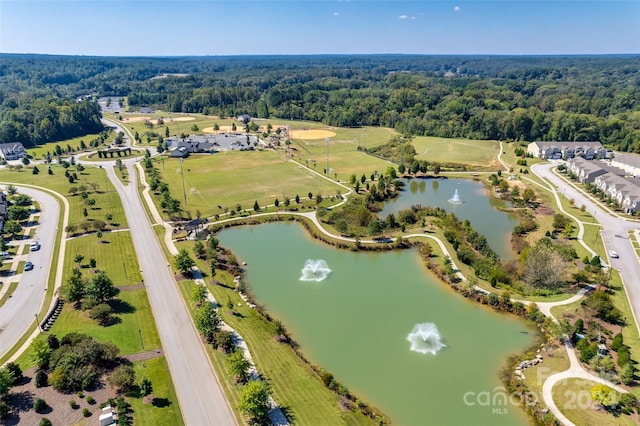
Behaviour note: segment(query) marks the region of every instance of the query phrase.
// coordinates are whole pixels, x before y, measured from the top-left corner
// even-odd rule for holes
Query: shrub
[[[94,306],[91,308],[89,316],[103,326],[108,325],[112,322],[112,318],[113,310],[110,305],[106,304],[107,303],[103,303]]]
[[[42,418],[39,423],[39,426],[52,426],[52,422],[48,419],[46,418]]]
[[[44,400],[40,398],[36,398],[33,403],[33,408],[36,413],[41,413],[48,408],[48,406]]]
[[[124,393],[131,389],[131,388],[135,383],[135,373],[133,367],[129,365],[120,365],[116,367],[108,379],[109,384],[115,388],[120,392]]]
[[[11,362],[10,362],[6,364],[4,368],[12,374],[13,380],[13,385],[15,385],[19,383],[23,378],[23,374],[21,369],[18,364]]]
[[[75,400],[70,400],[69,402],[69,406],[73,409],[75,409],[79,408],[79,407]]]
[[[616,352],[618,352],[622,346],[623,344],[623,337],[621,333],[617,333],[614,337],[611,343],[611,349]]]
[[[84,399],[84,395],[82,391],[78,391],[77,394],[78,397],[82,399],[83,397]]]
[[[44,387],[48,385],[48,377],[45,371],[41,370],[40,370],[36,373],[35,378],[35,384],[36,388],[39,388]]]
[[[85,408],[83,408],[82,413],[84,417],[88,417],[91,416],[91,413],[89,409]]]
[[[88,396],[87,395],[86,400],[87,403],[92,405],[95,404],[95,400],[92,396]]]

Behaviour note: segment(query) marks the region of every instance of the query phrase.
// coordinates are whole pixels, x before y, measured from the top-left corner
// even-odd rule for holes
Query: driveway
[[[19,283],[13,294],[0,309],[0,357],[12,348],[36,319],[36,315],[40,310],[45,297],[55,244],[55,239],[60,211],[60,206],[55,197],[47,193],[31,188],[16,185],[21,193],[29,196],[40,204],[39,224],[37,224],[34,238],[26,239],[18,241],[21,246],[28,246],[31,241],[38,240],[41,246],[40,250],[17,256],[19,260],[30,261],[35,265],[33,270],[23,272],[19,278]],[[15,281],[15,277],[2,277],[3,285],[9,285],[10,282]],[[22,253],[22,249],[18,248],[17,253]],[[38,318],[39,322],[44,318]]]

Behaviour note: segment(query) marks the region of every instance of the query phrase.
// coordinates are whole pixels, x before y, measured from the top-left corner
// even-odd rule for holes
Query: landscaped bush
[[[69,405],[72,409],[76,410],[75,409],[79,408],[79,407],[75,400],[71,400],[69,401]]]
[[[33,403],[33,407],[34,411],[38,413],[42,413],[44,411],[48,408],[48,406],[44,400],[40,398],[36,398]]]
[[[86,400],[87,403],[92,405],[95,404],[95,400],[92,396],[88,396],[87,395]]]
[[[13,385],[15,385],[19,383],[23,378],[23,374],[21,369],[18,364],[11,362],[10,362],[6,364],[4,368],[12,374],[13,380]]]
[[[46,418],[42,418],[39,423],[39,426],[52,426],[52,422],[48,419]]]
[[[83,408],[82,413],[84,417],[88,417],[91,416],[91,413],[89,409],[85,408]]]
[[[43,387],[48,385],[48,377],[45,371],[39,369],[35,376],[35,384],[36,388],[38,388]]]

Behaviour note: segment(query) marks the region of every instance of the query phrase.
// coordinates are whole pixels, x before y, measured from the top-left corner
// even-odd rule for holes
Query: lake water
[[[461,220],[468,219],[476,231],[486,237],[490,246],[501,258],[509,260],[515,257],[511,247],[510,239],[512,230],[519,222],[515,215],[500,211],[496,207],[506,204],[502,201],[488,197],[486,188],[479,182],[465,179],[412,179],[403,181],[407,184],[399,196],[386,202],[382,211],[378,212],[379,217],[384,218],[390,213],[397,214],[401,210],[409,208],[413,205],[420,204],[424,206],[439,207],[453,213]],[[452,198],[457,189],[463,204],[452,204],[448,200]]]
[[[328,370],[354,393],[389,415],[395,425],[526,425],[528,419],[517,406],[485,406],[479,394],[486,391],[495,396],[494,388],[501,386],[497,375],[508,354],[518,352],[531,344],[532,338],[523,322],[512,317],[494,313],[459,296],[429,273],[414,250],[372,253],[338,250],[311,239],[301,225],[294,223],[277,223],[248,227],[230,228],[219,233],[220,244],[232,250],[239,260],[246,262],[247,280],[258,302],[264,305],[271,314],[282,321],[310,360]],[[417,323],[434,323],[447,347],[433,355],[412,351],[407,337]],[[308,259],[323,259],[332,272],[321,282],[300,280],[305,263]]]

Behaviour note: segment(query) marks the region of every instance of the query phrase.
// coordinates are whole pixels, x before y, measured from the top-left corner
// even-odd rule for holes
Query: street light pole
[[[327,146],[327,150],[326,165],[325,173],[328,177],[329,171],[329,144],[330,140],[329,138],[325,138],[325,141]]]
[[[184,177],[183,168],[182,163],[183,165],[183,157],[181,157],[180,160],[180,169],[182,180],[182,185],[184,201],[184,204],[187,205],[186,194],[185,186],[184,181]]]

